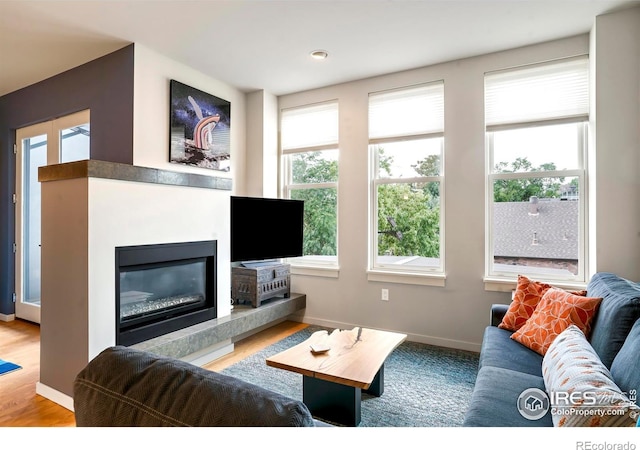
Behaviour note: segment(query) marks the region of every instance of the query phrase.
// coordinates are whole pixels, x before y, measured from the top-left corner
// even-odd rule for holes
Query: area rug
[[[22,367],[16,364],[2,360],[0,358],[0,375],[3,375],[8,373],[22,368]]]
[[[361,420],[360,427],[460,427],[469,403],[477,374],[478,353],[445,348],[405,341],[386,359],[384,373],[384,394],[379,398],[362,393]],[[312,325],[250,356],[221,372],[272,390],[295,399],[302,400],[302,375],[266,365],[266,358],[305,340],[314,332],[325,328]]]

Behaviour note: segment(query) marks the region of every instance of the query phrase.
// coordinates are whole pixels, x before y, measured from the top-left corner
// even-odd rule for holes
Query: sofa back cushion
[[[301,402],[232,377],[210,371],[182,361],[120,346],[107,348],[91,361],[77,376],[74,383],[74,407],[77,426],[218,426],[227,427],[250,426],[314,426],[314,421],[307,407]]]
[[[603,298],[595,317],[592,326],[591,334],[589,338],[591,344],[605,366],[610,369],[613,361],[623,344],[633,325],[640,316],[640,285],[610,273],[601,272],[593,275],[587,287],[588,297],[599,297]]]
[[[640,403],[637,396],[640,392],[640,320],[637,320],[622,347],[616,356],[611,366],[611,375],[614,380],[622,390],[631,396],[633,395],[636,402]]]

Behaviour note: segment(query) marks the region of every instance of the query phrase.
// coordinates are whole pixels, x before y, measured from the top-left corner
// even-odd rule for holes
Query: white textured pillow
[[[543,359],[542,370],[546,389],[551,398],[551,413],[554,426],[563,427],[596,427],[635,426],[640,409],[637,405],[633,404],[614,382],[610,374],[581,330],[576,325],[571,325],[555,338]]]

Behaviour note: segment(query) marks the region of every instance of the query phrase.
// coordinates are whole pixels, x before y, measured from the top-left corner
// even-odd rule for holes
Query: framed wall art
[[[226,172],[230,171],[230,102],[181,83],[175,80],[170,80],[170,162],[211,169]]]

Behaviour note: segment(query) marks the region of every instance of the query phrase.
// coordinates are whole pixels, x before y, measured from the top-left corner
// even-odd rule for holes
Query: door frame
[[[15,294],[15,317],[40,324],[41,317],[41,305],[34,305],[23,301],[24,297],[24,256],[25,248],[23,223],[25,210],[24,193],[24,155],[23,140],[43,135],[47,135],[47,165],[58,164],[61,158],[60,150],[61,146],[60,131],[76,126],[90,123],[90,113],[88,109],[52,120],[24,127],[16,130],[16,166],[15,189],[15,223],[14,227],[15,237],[15,252],[14,256],[15,270],[14,290]]]

